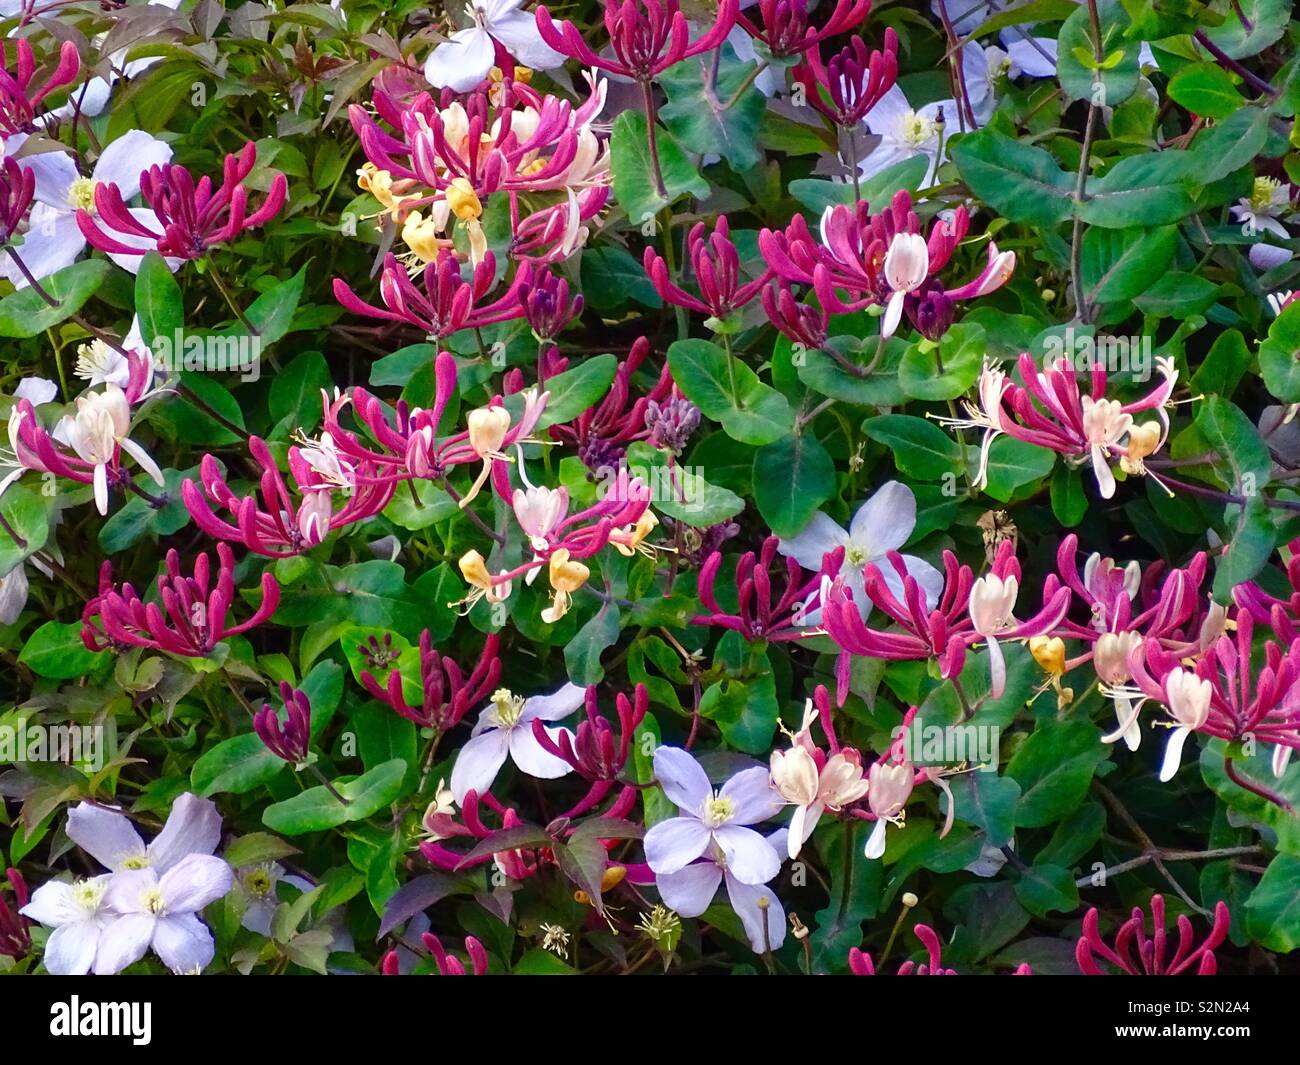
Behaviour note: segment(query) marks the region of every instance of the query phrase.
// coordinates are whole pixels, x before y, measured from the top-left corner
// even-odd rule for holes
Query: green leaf
[[[832,875],[828,905],[814,915],[815,928],[811,935],[814,973],[846,972],[848,951],[862,943],[862,923],[877,915],[883,874],[882,862],[865,860],[862,853],[865,834],[856,822],[849,820],[835,825],[824,834],[818,834],[818,846]]]
[[[569,679],[574,683],[583,686],[598,684],[605,676],[600,660],[602,653],[618,641],[620,630],[620,612],[618,607],[611,603],[604,603],[596,613],[578,631],[565,647],[564,656]]]
[[[110,554],[124,550],[147,536],[155,539],[176,533],[190,522],[190,515],[183,502],[181,487],[184,481],[198,479],[200,468],[196,466],[184,471],[163,469],[164,486],[161,490],[150,483],[149,490],[152,495],[166,499],[165,505],[157,508],[147,500],[134,494],[129,495],[122,506],[113,513],[99,529],[98,540],[100,547]]]
[[[1282,403],[1300,402],[1300,301],[1286,307],[1270,326],[1267,338],[1261,342],[1259,350],[1259,362],[1261,374],[1268,391]]]
[[[936,480],[947,474],[959,473],[962,451],[957,442],[931,421],[914,416],[889,414],[866,419],[862,426],[868,437],[886,445],[893,453],[897,468],[905,474],[927,480]]]
[[[1235,86],[1232,78],[1223,68],[1212,62],[1202,62],[1188,65],[1179,70],[1169,82],[1167,89],[1169,97],[1196,116],[1213,119],[1223,119],[1241,107],[1245,102]]]
[[[0,498],[0,511],[11,530],[23,540],[22,545],[14,540],[8,531],[0,529],[0,577],[7,574],[31,555],[44,547],[49,535],[49,526],[47,509],[40,496],[28,488],[16,484],[10,486]]]
[[[987,483],[984,490],[988,495],[1002,502],[1008,502],[1022,486],[1036,483],[1050,474],[1057,458],[1053,451],[1008,436],[1000,436],[990,446],[987,467]],[[969,456],[973,464],[977,460],[977,456]]]
[[[1229,398],[1250,366],[1251,362],[1250,352],[1242,333],[1234,328],[1222,333],[1217,337],[1200,365],[1192,375],[1191,384],[1195,394],[1208,394]],[[1269,343],[1268,339],[1261,344],[1260,353],[1261,369],[1265,361],[1265,349]],[[1270,378],[1266,370],[1263,375],[1267,386]]]
[[[57,302],[52,307],[31,287],[23,288],[0,300],[0,337],[25,338],[36,336],[75,315],[95,293],[108,275],[111,266],[107,261],[88,259],[69,266],[40,281],[44,291]]]
[[[1147,290],[1163,273],[1172,259],[1177,241],[1177,228],[1173,226],[1154,228],[1117,229],[1089,228],[1085,233],[1082,244],[1082,274],[1088,302],[1094,304],[1133,299]]]
[[[596,403],[608,392],[617,372],[618,360],[615,355],[607,353],[583,361],[573,368],[548,378],[544,384],[549,399],[538,423],[538,430],[565,423],[577,417]],[[522,413],[523,405],[522,396],[508,397],[506,405],[514,418]]]
[[[1052,478],[1050,488],[1050,496],[1053,513],[1063,526],[1068,528],[1078,525],[1088,510],[1088,502],[1083,486],[1079,470],[1063,463],[1056,466]]]
[[[950,786],[952,790],[957,819],[975,825],[984,831],[989,845],[1000,848],[1010,843],[1014,832],[1016,811],[1021,792],[1019,784],[1011,778],[999,776],[995,771],[978,770],[953,777]]]
[[[810,429],[806,428],[798,434],[791,434],[756,451],[754,455],[754,500],[760,514],[775,535],[789,539],[802,531],[819,507],[835,493],[836,472],[833,460]]]
[[[1231,12],[1219,25],[1205,29],[1209,39],[1232,59],[1239,59],[1257,54],[1279,40],[1285,31],[1291,16],[1291,0],[1238,0],[1240,15]]]
[[[1247,925],[1250,936],[1266,949],[1286,954],[1300,947],[1300,892],[1295,889],[1300,880],[1300,858],[1287,854],[1279,854],[1273,858],[1247,903]]]
[[[697,154],[722,156],[736,172],[750,169],[762,160],[757,138],[767,104],[765,96],[750,81],[753,63],[738,61],[730,47],[724,47],[719,58],[709,53],[671,67],[657,79],[668,100],[658,111],[665,124],[683,147]]]
[[[1053,157],[1044,149],[1018,141],[992,129],[987,128],[963,137],[953,145],[951,155],[963,180],[975,195],[1009,220],[1044,227],[1052,227],[1070,217],[1072,212],[1073,177],[1061,170]]]
[[[285,422],[289,430],[301,429],[305,432],[311,431],[323,415],[322,390],[329,392],[333,390],[333,379],[325,359],[318,351],[307,351],[298,355],[286,366],[272,377],[268,399],[269,411],[273,422]]]
[[[657,309],[662,306],[662,301],[646,274],[642,264],[624,248],[616,244],[606,244],[591,248],[584,248],[581,254],[581,282],[583,295],[588,305],[599,313],[614,313],[625,307],[631,299],[646,307]]]
[[[1130,20],[1117,0],[1103,0],[1097,6],[1101,31],[1101,42],[1092,41],[1091,17],[1088,7],[1081,5],[1066,19],[1059,32],[1057,47],[1058,54],[1057,71],[1059,80],[1067,100],[1083,100],[1099,106],[1116,107],[1133,95],[1139,83],[1139,42],[1123,39]],[[1097,54],[1103,57],[1100,63],[1096,60]]]
[[[614,123],[611,139],[611,165],[615,195],[632,223],[638,227],[653,218],[661,209],[688,194],[703,199],[709,195],[710,189],[672,135],[664,129],[658,129],[656,141],[666,196],[656,190],[653,166],[648,146],[646,118],[638,109],[628,109],[619,114]]]
[[[1213,304],[1219,294],[1219,286],[1211,281],[1194,274],[1177,271],[1166,271],[1135,301],[1139,309],[1151,316],[1183,319],[1202,314]]]
[[[308,266],[304,265],[294,276],[281,282],[262,294],[245,310],[244,314],[262,348],[269,347],[289,332],[303,292]],[[243,323],[238,322],[225,332],[222,336],[242,336],[248,332]]]
[[[732,518],[744,509],[745,500],[730,490],[706,481],[696,465],[668,464],[668,454],[643,441],[636,441],[629,447],[627,455],[627,472],[631,475],[640,477],[650,488],[656,511],[697,528],[706,528]],[[717,434],[721,439],[728,440],[725,434]]]
[[[385,763],[346,783],[336,783],[335,788],[348,803],[340,803],[323,785],[311,788],[287,800],[270,805],[263,812],[263,823],[270,829],[291,836],[335,827],[341,824],[362,820],[390,805],[400,797],[407,766],[401,759]]]
[[[966,393],[978,378],[987,349],[986,330],[974,323],[960,323],[951,327],[939,342],[937,356],[930,341],[914,345],[904,353],[898,372],[899,384],[906,395],[916,399],[931,401],[944,401],[956,398]]]
[[[1039,827],[1051,824],[1078,806],[1088,792],[1097,765],[1107,757],[1108,749],[1102,744],[1099,730],[1089,722],[1080,720],[1040,724],[1017,751],[1006,767],[1006,774],[1020,785],[1022,792],[1016,815],[1016,826],[1024,828]]]
[[[1016,898],[1029,912],[1039,917],[1044,917],[1051,912],[1071,913],[1079,907],[1080,901],[1074,876],[1069,869],[1049,864],[1037,864],[1023,872],[1015,885]]]
[[[1193,142],[1190,154],[1195,158],[1197,182],[1206,185],[1216,182],[1249,164],[1264,148],[1269,136],[1269,111],[1260,107],[1244,107],[1198,134]]]
[[[1087,223],[1107,228],[1125,229],[1141,226],[1167,225],[1177,222],[1196,209],[1191,188],[1202,181],[1196,156],[1189,152],[1172,149],[1129,156],[1120,160],[1102,177],[1088,179],[1085,200],[1078,208],[1078,215]]]
[[[247,733],[222,741],[201,755],[193,765],[190,781],[195,792],[204,797],[222,793],[241,794],[269,783],[283,772],[288,764],[271,752],[255,733]]]
[[[65,623],[49,621],[42,625],[30,636],[18,657],[19,661],[41,677],[62,680],[84,677],[109,658],[108,651],[92,652],[86,648],[81,637],[82,626],[80,622]]]
[[[184,302],[179,284],[163,258],[157,251],[150,251],[141,260],[135,283],[135,311],[139,322],[141,335],[146,345],[152,346],[156,337],[163,336],[172,339],[184,325]]]
[[[672,376],[683,394],[697,406],[705,416],[719,422],[729,436],[744,443],[759,445],[771,443],[785,435],[791,427],[792,415],[785,396],[763,383],[749,366],[711,342],[700,340],[680,340],[668,348],[668,362]]]

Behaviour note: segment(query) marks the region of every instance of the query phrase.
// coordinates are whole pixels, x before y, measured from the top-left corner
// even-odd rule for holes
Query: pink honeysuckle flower
[[[700,36],[692,41],[690,27],[676,0],[605,0],[604,22],[613,56],[600,55],[588,45],[578,27],[568,20],[555,24],[546,6],[538,6],[536,13],[537,29],[543,41],[552,48],[588,67],[594,67],[622,77],[648,83],[670,67],[686,59],[712,51],[721,45],[736,23],[739,0],[721,0],[712,25]]]
[[[532,271],[530,282],[519,287],[519,296],[524,316],[535,336],[542,342],[555,339],[569,323],[581,316],[585,302],[581,292],[570,297],[570,287],[568,281],[543,267]]]
[[[44,81],[36,86],[37,60],[30,40],[20,36],[15,42],[16,67],[12,70],[7,68],[0,69],[0,137],[7,142],[11,135],[34,132],[42,103],[52,92],[72,84],[80,73],[81,65],[77,47],[72,41],[64,41],[59,48],[57,64]]]
[[[674,385],[666,363],[660,371],[649,394],[632,399],[632,380],[648,359],[652,349],[646,337],[639,337],[633,343],[627,357],[620,362],[610,389],[598,403],[567,423],[550,427],[548,431],[551,438],[576,448],[579,457],[592,474],[616,468],[625,456],[627,444],[648,438],[647,413],[650,402],[663,402],[671,396]]]
[[[687,236],[686,251],[700,294],[698,298],[688,293],[672,281],[665,260],[651,247],[647,247],[643,261],[644,268],[659,296],[667,302],[719,320],[724,319],[748,303],[768,281],[772,274],[770,268],[754,279],[742,283],[739,253],[729,237],[729,222],[724,214],[717,218],[713,233],[707,236],[708,228],[704,222],[695,223]]]
[[[826,63],[822,63],[819,48],[815,45],[805,50],[803,59],[793,70],[793,79],[804,87],[808,102],[832,123],[846,130],[854,130],[897,80],[898,68],[897,60],[898,38],[892,27],[885,30],[883,50],[869,51],[861,37],[855,37]]]
[[[801,344],[807,349],[821,350],[826,343],[829,327],[829,314],[823,307],[797,301],[788,281],[778,278],[761,290],[760,297],[764,312],[773,326],[794,343]]]
[[[918,234],[900,233],[895,235],[889,246],[883,265],[883,275],[891,291],[887,304],[881,328],[881,335],[887,337],[892,336],[901,320],[904,301],[907,296],[921,287],[929,274],[929,260],[927,242]]]
[[[35,192],[35,176],[30,168],[20,166],[12,156],[6,156],[0,163],[0,243],[6,243],[19,232],[27,217],[27,212],[32,203]],[[10,261],[7,256],[4,261],[4,269],[9,267]]]
[[[300,499],[294,497],[264,439],[251,436],[247,444],[251,458],[263,469],[255,494],[239,495],[230,487],[214,455],[204,454],[199,467],[201,486],[187,479],[181,486],[183,502],[198,526],[209,535],[224,541],[241,543],[250,550],[269,557],[285,557],[298,554],[322,542],[328,532],[380,514],[391,499],[398,479],[384,475],[374,464],[348,462],[339,436],[327,433],[328,439],[289,448],[289,468]],[[345,500],[341,509],[334,510],[333,492],[342,490]],[[218,517],[211,504],[227,512],[233,521]]]
[[[621,692],[617,694],[615,704],[619,727],[617,740],[608,717],[598,713],[597,686],[588,686],[585,695],[586,720],[580,721],[572,737],[564,730],[549,731],[540,719],[534,719],[531,726],[535,739],[542,749],[566,762],[580,776],[590,782],[591,786],[586,796],[561,816],[576,818],[604,801],[618,783],[629,758],[634,733],[649,709],[649,694],[644,684],[636,684],[632,701]],[[624,802],[635,801],[637,789],[625,783],[621,797]]]
[[[746,883],[735,874],[718,845],[712,842],[702,857],[672,873],[655,873],[654,881],[665,904],[682,917],[699,917],[711,906],[719,886],[725,883],[728,899],[734,911],[740,918],[754,953],[761,954],[779,949],[784,942],[786,931],[785,912],[778,896],[766,883]],[[767,838],[759,837],[777,860],[776,869],[779,870],[780,854],[785,848],[786,829],[780,829]]]
[[[86,605],[82,639],[91,651],[110,647],[145,647],[187,657],[206,657],[225,638],[247,631],[271,617],[279,604],[279,585],[270,572],[264,572],[261,579],[262,599],[257,609],[243,623],[228,625],[228,614],[236,599],[233,555],[225,543],[217,543],[218,567],[214,584],[208,554],[199,553],[191,577],[182,576],[178,552],[173,549],[166,556],[165,573],[157,577],[158,603],[143,601],[129,583],[103,591]]]
[[[256,164],[256,146],[249,141],[238,155],[230,154],[225,158],[221,185],[215,189],[206,175],[196,183],[188,170],[176,164],[152,165],[139,175],[139,187],[147,208],[127,208],[123,189],[112,183],[95,185],[93,211],[84,208],[77,211],[77,225],[88,242],[134,273],[146,252],[156,249],[174,270],[181,262],[205,257],[214,246],[230,243],[243,232],[262,226],[279,212],[287,197],[287,179],[276,171],[263,201],[253,212],[248,212],[248,191],[244,183]]]
[[[871,7],[871,0],[836,0],[835,7],[818,29],[811,25],[805,0],[758,0],[758,22],[753,21],[742,11],[738,12],[737,21],[752,36],[763,44],[772,55],[784,58],[792,58],[808,52],[827,39],[848,32],[866,19]],[[856,44],[861,38],[853,38]]]
[[[93,968],[103,934],[117,917],[106,906],[105,895],[113,874],[106,874],[74,881],[52,880],[37,888],[31,899],[20,911],[24,916],[54,930],[45,945],[42,961],[50,975],[87,975]]]
[[[380,293],[385,308],[377,307],[360,299],[345,281],[337,277],[332,285],[335,297],[348,311],[365,316],[412,324],[420,328],[433,340],[441,340],[465,329],[473,329],[521,317],[524,312],[519,293],[531,276],[526,264],[517,272],[513,282],[501,296],[489,303],[484,300],[493,286],[495,274],[495,258],[490,251],[473,269],[471,281],[462,281],[460,266],[454,254],[447,252],[423,269],[424,292],[417,288],[406,270],[392,254],[387,255],[381,277]]]
[[[383,688],[369,671],[362,671],[362,684],[373,697],[388,704],[397,713],[420,727],[445,732],[459,724],[472,705],[481,701],[496,687],[502,673],[502,664],[498,655],[499,635],[494,632],[488,635],[472,671],[467,676],[455,661],[433,649],[429,629],[424,629],[420,637],[419,648],[421,703],[414,708],[406,701],[402,673],[396,669],[390,672]]]
[[[751,826],[773,818],[786,805],[782,797],[771,785],[768,768],[759,766],[737,772],[715,793],[702,767],[687,751],[665,745],[656,749],[653,759],[656,778],[665,795],[677,806],[679,815],[651,826],[644,839],[646,859],[656,876],[677,873],[714,848],[723,855],[727,869],[740,884],[763,885],[778,874],[781,859],[770,843]]]
[[[264,704],[253,720],[254,731],[270,751],[283,760],[294,765],[301,765],[307,762],[310,756],[311,724],[311,705],[309,697],[301,689],[296,689],[285,680],[280,685],[280,696],[285,708],[286,719],[281,721],[278,711],[269,704]]]
[[[211,961],[216,950],[212,934],[197,916],[204,907],[227,894],[233,885],[233,874],[227,862],[210,855],[191,854],[161,874],[154,868],[127,870],[114,875],[105,894],[105,903],[117,916],[101,934],[93,968],[96,975],[116,974],[140,959],[150,948],[176,974],[200,973]]]
[[[1025,639],[1050,633],[1061,623],[1072,601],[1069,588],[1059,588],[1045,598],[1042,610],[1035,616],[1022,622],[1012,616],[1018,596],[1021,572],[1013,541],[1004,540],[1000,545],[989,573],[975,580],[971,588],[969,604],[969,614],[973,631],[984,638],[989,650],[992,698],[998,698],[1004,693],[1006,681],[1005,661],[998,639]]]
[[[505,689],[498,689],[481,713],[468,741],[458,754],[450,781],[450,788],[457,803],[464,804],[466,793],[472,790],[480,794],[488,791],[507,758],[528,775],[544,779],[554,779],[572,772],[571,765],[542,747],[534,737],[532,721],[554,722],[568,717],[583,704],[585,695],[584,689],[569,682],[550,695],[522,698]],[[573,742],[569,729],[547,729],[553,740],[558,732],[565,732]]]
[[[111,186],[119,190],[124,200],[132,199],[140,192],[142,175],[152,167],[166,165],[173,155],[169,145],[140,130],[129,130],[108,144],[101,153],[89,177],[81,176],[71,156],[61,151],[47,152],[23,158],[18,162],[35,176],[35,201],[20,251],[22,263],[34,278],[43,279],[70,265],[80,254],[88,241],[78,226],[78,212],[94,209],[99,188]],[[19,289],[28,286],[27,276],[6,258],[3,272]],[[128,265],[117,256],[112,256],[119,265]]]
[[[488,964],[488,956],[480,941],[471,935],[464,939],[465,950],[470,962],[471,969],[468,974],[463,962],[444,948],[437,936],[425,931],[421,935],[422,943],[428,951],[441,975],[453,975],[458,976],[469,975],[482,976],[487,974]],[[384,975],[399,975],[399,955],[395,949],[386,954],[381,965],[381,970]]]
[[[867,771],[866,809],[854,807],[852,814],[875,822],[864,849],[865,857],[872,860],[882,857],[886,848],[887,825],[902,827],[905,822],[905,808],[916,786],[929,782],[939,788],[947,800],[947,816],[940,833],[942,839],[950,831],[955,819],[955,803],[951,789],[944,778],[947,771],[935,766],[916,767],[907,755],[910,730],[920,708],[913,706],[907,712],[889,747]]]
[[[750,551],[739,557],[734,569],[737,604],[735,612],[724,608],[717,599],[715,586],[724,558],[720,550],[712,551],[698,573],[697,590],[701,603],[709,613],[692,618],[691,624],[716,626],[740,632],[749,642],[760,640],[782,642],[801,639],[811,634],[808,605],[831,574],[842,572],[844,549],[836,547],[819,560],[820,567],[814,576],[808,577],[794,557],[787,557],[784,587],[778,596],[773,588],[771,575],[781,543],[776,536],[769,536],[757,553]]]
[[[852,748],[840,748],[833,728],[829,692],[820,684],[806,706],[800,729],[790,736],[792,745],[788,751],[772,751],[769,765],[772,785],[785,800],[796,807],[787,832],[787,854],[792,859],[796,858],[824,812],[828,810],[836,814],[863,798],[869,788],[859,752]],[[830,747],[829,755],[811,740],[811,725],[820,719]]]
[[[534,17],[520,10],[526,0],[474,0],[467,7],[472,23],[468,28],[457,30],[445,41],[434,48],[424,65],[424,75],[431,85],[464,93],[481,85],[496,62],[498,50],[502,49],[527,68],[548,70],[562,65],[565,57],[538,39]]]
[[[864,574],[867,566],[884,562],[890,552],[899,552],[911,536],[916,523],[916,497],[909,487],[896,480],[884,484],[859,506],[846,531],[820,511],[815,513],[804,530],[794,537],[780,541],[778,551],[810,571],[822,570],[827,556],[838,548],[843,548],[843,560],[838,569],[828,571],[832,578],[842,577],[866,617],[871,608],[864,589]],[[928,562],[914,555],[900,555],[907,572],[913,576],[924,591],[927,607],[933,608],[943,590],[943,575]],[[884,571],[886,581],[896,597],[903,593],[902,578],[890,567]],[[808,623],[817,624],[816,611],[808,613]]]
[[[1300,636],[1300,538],[1291,541],[1287,548],[1286,578],[1291,588],[1290,594],[1283,598],[1277,597],[1267,592],[1252,580],[1238,585],[1233,589],[1233,600],[1241,610],[1248,612],[1256,623],[1271,626],[1280,639],[1293,641]]]
[[[1165,409],[1179,376],[1172,360],[1163,356],[1155,361],[1162,380],[1146,396],[1127,404],[1105,397],[1107,371],[1100,362],[1091,369],[1090,394],[1081,394],[1074,364],[1064,356],[1040,372],[1030,355],[1022,353],[1017,366],[1024,385],[1016,385],[999,369],[986,365],[977,384],[978,402],[966,402],[968,418],[948,422],[955,427],[984,429],[977,488],[987,482],[988,450],[995,436],[1002,434],[1061,453],[1071,464],[1091,463],[1102,498],[1112,498],[1116,483],[1110,463],[1117,458],[1124,472],[1138,476],[1147,473],[1142,459],[1163,447],[1170,427]],[[1157,420],[1137,425],[1133,415],[1150,410]]]
[[[1167,956],[1167,925],[1163,895],[1156,894],[1151,897],[1150,907],[1153,923],[1153,935],[1149,939],[1146,930],[1146,915],[1142,909],[1134,907],[1129,918],[1119,926],[1111,947],[1100,935],[1098,908],[1090,908],[1083,921],[1082,934],[1076,945],[1076,962],[1083,975],[1105,975],[1106,971],[1098,963],[1098,958],[1127,974],[1152,976],[1181,975],[1195,970],[1195,975],[1212,975],[1218,970],[1214,950],[1227,938],[1231,917],[1230,910],[1222,900],[1216,903],[1212,929],[1200,946],[1193,946],[1193,928],[1188,916],[1178,915],[1178,945],[1172,956]]]
[[[1130,652],[1129,665],[1135,687],[1134,696],[1152,699],[1168,709],[1175,733],[1169,741],[1160,778],[1170,780],[1178,768],[1185,739],[1194,731],[1230,742],[1247,740],[1273,745],[1273,775],[1283,776],[1293,752],[1300,747],[1300,640],[1293,641],[1285,649],[1271,639],[1264,644],[1264,665],[1256,672],[1252,667],[1254,623],[1248,612],[1237,612],[1235,639],[1225,634],[1216,639],[1197,656],[1193,670],[1186,669],[1178,656],[1149,639]],[[1238,774],[1229,756],[1224,771],[1238,785],[1274,803],[1286,803],[1268,789]]]
[[[913,926],[913,933],[925,948],[928,956],[928,962],[918,963],[908,960],[901,963],[896,974],[901,976],[910,975],[941,975],[946,976],[957,975],[956,971],[950,968],[945,968],[942,963],[942,946],[938,936],[928,925],[918,923]],[[869,954],[855,947],[850,949],[848,961],[851,972],[855,975],[876,975],[875,964]],[[1027,965],[1020,968],[1027,970]]]
[[[110,488],[133,483],[131,472],[122,465],[122,452],[129,454],[158,486],[165,485],[161,470],[141,445],[130,439],[132,398],[139,393],[135,382],[125,390],[110,382],[101,391],[87,391],[77,398],[74,413],[65,415],[50,433],[42,426],[30,399],[20,399],[11,415],[8,427],[10,443],[20,469],[54,474],[93,486],[96,508],[102,514],[107,514]],[[140,358],[132,363],[136,379],[142,383],[146,360]],[[18,473],[6,474],[3,488],[17,479]]]
[[[0,954],[16,960],[26,957],[32,946],[29,930],[32,920],[21,912],[28,907],[30,897],[25,880],[15,868],[7,868],[6,879],[14,895],[13,907],[0,887]]]

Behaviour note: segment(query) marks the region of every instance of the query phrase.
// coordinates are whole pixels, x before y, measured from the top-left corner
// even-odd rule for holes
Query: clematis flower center
[[[162,912],[165,906],[163,895],[159,887],[153,886],[142,891],[139,897],[141,908],[146,912],[153,914],[158,914]]]
[[[259,898],[268,895],[273,885],[272,879],[267,869],[259,868],[252,871],[245,879],[245,887],[249,894]]]
[[[701,819],[708,827],[715,828],[729,821],[734,815],[734,804],[731,799],[721,796],[715,796],[704,802]]]
[[[867,553],[862,547],[855,544],[851,544],[846,547],[844,559],[846,563],[854,567],[863,567],[867,561]]]
[[[491,700],[494,705],[498,722],[504,728],[511,728],[518,724],[526,700],[501,687],[493,693]]]
[[[96,912],[104,894],[105,886],[88,881],[82,881],[72,885],[72,899],[78,907],[89,913]]]
[[[919,148],[927,142],[934,136],[935,128],[933,120],[920,115],[910,109],[904,116],[902,124],[902,139],[905,143],[914,148]]]
[[[136,870],[148,868],[150,864],[149,858],[145,855],[134,855],[124,860],[122,864],[124,869]]]
[[[94,194],[97,183],[92,178],[79,177],[72,182],[68,189],[67,198],[68,203],[74,208],[94,212],[95,208]]]
[[[1257,177],[1254,182],[1250,199],[1250,205],[1255,212],[1265,212],[1277,206],[1277,193],[1281,186],[1281,182],[1276,179],[1265,177]]]

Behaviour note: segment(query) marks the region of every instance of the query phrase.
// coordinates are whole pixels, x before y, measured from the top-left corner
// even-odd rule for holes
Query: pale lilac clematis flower
[[[823,557],[841,546],[846,550],[839,575],[844,578],[864,619],[870,613],[871,603],[865,592],[863,575],[867,564],[877,565],[891,592],[898,600],[903,601],[903,580],[891,565],[886,564],[888,552],[899,551],[911,535],[916,523],[916,499],[910,488],[900,482],[892,481],[885,484],[860,506],[846,531],[821,512],[816,513],[803,531],[791,539],[779,541],[779,553],[794,559],[807,570],[815,572],[821,569]],[[908,574],[915,578],[924,593],[928,609],[933,609],[943,591],[943,574],[920,557],[903,554],[902,558]],[[818,623],[813,612],[806,617],[810,624]]]
[[[174,973],[200,973],[211,961],[216,950],[212,934],[197,916],[203,908],[225,895],[233,885],[233,874],[227,862],[214,856],[191,853],[160,875],[156,868],[129,869],[113,876],[105,896],[106,905],[119,916],[102,932],[93,970],[98,975],[115,974],[140,959],[151,948]]]
[[[69,812],[66,831],[70,839],[112,872],[150,868],[165,872],[192,854],[211,855],[220,841],[221,819],[214,802],[186,792],[177,799],[163,828],[147,847],[129,819],[120,812],[83,802]]]
[[[647,862],[657,876],[678,873],[697,859],[710,854],[727,869],[729,875],[741,884],[752,885],[765,884],[779,872],[780,857],[767,840],[750,826],[774,817],[786,805],[783,797],[771,787],[768,767],[759,766],[736,773],[715,793],[702,767],[687,751],[663,745],[656,750],[653,759],[656,778],[667,797],[679,808],[679,816],[654,824],[645,835],[644,844]]]
[[[438,88],[449,87],[457,92],[467,92],[479,86],[488,76],[496,61],[496,45],[500,45],[525,67],[541,70],[553,69],[562,65],[565,57],[548,46],[539,36],[533,15],[519,10],[525,0],[474,0],[466,6],[472,25],[451,34],[450,38],[437,46],[426,60],[424,74],[429,83]]]
[[[552,694],[524,699],[503,688],[493,694],[491,702],[481,713],[469,740],[458,755],[450,780],[450,788],[457,804],[461,804],[470,789],[481,794],[489,789],[508,756],[523,773],[543,779],[555,779],[571,772],[570,764],[544,750],[533,735],[532,724],[534,720],[549,722],[568,717],[584,703],[585,688],[568,683]],[[573,742],[573,734],[566,728],[548,728],[547,732],[557,743],[562,733]]]
[[[49,881],[34,892],[31,901],[21,910],[22,914],[54,930],[46,943],[43,959],[46,970],[53,975],[87,975],[93,966],[103,933],[115,917],[105,908],[104,897],[112,876],[108,874],[73,882]]]
[[[861,162],[859,169],[862,177],[872,177],[888,168],[918,155],[924,155],[930,162],[931,172],[945,161],[943,127],[949,125],[956,129],[957,110],[955,101],[948,99],[926,104],[914,110],[900,87],[893,85],[863,119],[867,131],[877,139],[875,145]]]
[[[20,249],[23,262],[37,279],[45,278],[70,265],[86,246],[86,239],[77,224],[77,209],[94,210],[94,191],[99,184],[113,183],[126,201],[140,193],[140,174],[155,165],[162,166],[170,161],[173,152],[169,146],[140,130],[129,130],[104,148],[90,177],[81,177],[70,155],[62,152],[49,152],[20,159],[20,165],[35,173],[35,203],[29,216],[29,227]],[[27,281],[7,255],[0,271],[19,288],[26,287]],[[109,255],[116,262],[120,256]]]
[[[755,953],[779,949],[784,941],[786,930],[785,912],[777,895],[764,884],[745,884],[733,875],[716,848],[712,847],[704,857],[674,873],[656,875],[656,884],[664,903],[683,917],[699,917],[710,906],[720,884],[724,883],[732,908],[740,918]],[[777,857],[786,849],[786,829],[781,829],[763,841]]]

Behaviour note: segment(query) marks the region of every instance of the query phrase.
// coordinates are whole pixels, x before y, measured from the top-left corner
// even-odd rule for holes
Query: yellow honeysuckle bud
[[[442,248],[447,245],[447,241],[439,237],[437,225],[432,218],[424,218],[419,211],[412,211],[403,224],[402,240],[421,261],[427,263],[436,262]]]
[[[1060,637],[1035,636],[1029,639],[1028,644],[1031,655],[1044,671],[1053,676],[1059,677],[1065,672],[1065,654],[1066,650],[1064,642]]]
[[[455,178],[446,190],[445,195],[452,213],[461,221],[467,221],[479,219],[482,215],[483,209],[481,203],[469,181],[464,178]]]

